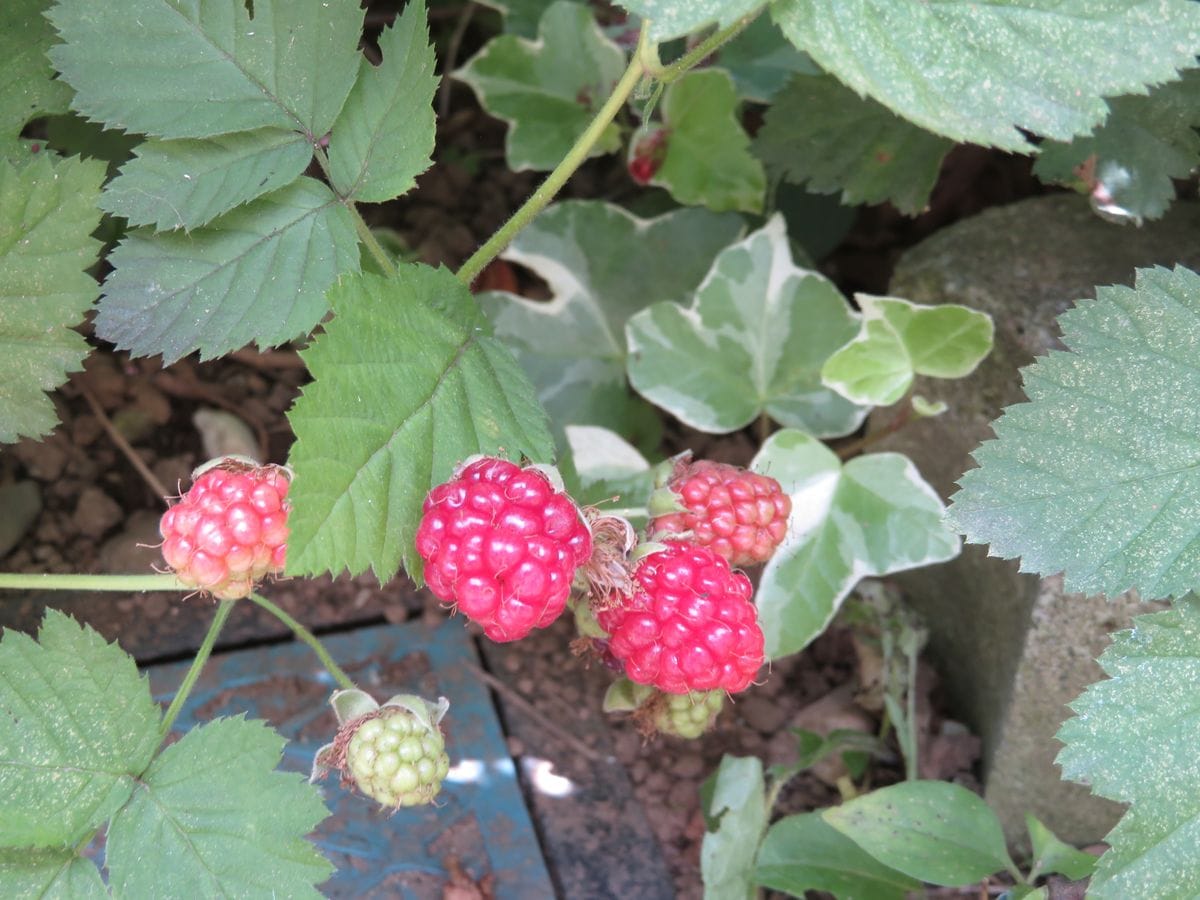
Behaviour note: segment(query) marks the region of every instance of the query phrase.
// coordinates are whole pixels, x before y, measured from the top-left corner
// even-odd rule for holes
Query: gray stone
[[[34,481],[23,480],[8,484],[0,485],[0,558],[5,557],[20,541],[40,515],[43,505],[41,490]]]
[[[1032,811],[1065,840],[1082,844],[1102,838],[1119,817],[1120,807],[1092,796],[1086,788],[1062,782],[1053,760],[1060,747],[1053,735],[1071,712],[1064,706],[1102,674],[1093,660],[1107,644],[1109,632],[1126,626],[1139,605],[1129,596],[1112,601],[1062,594],[1060,580],[1019,574],[1016,563],[986,557],[986,548],[970,546],[952,563],[904,574],[897,579],[931,627],[930,653],[941,670],[952,708],[983,738],[987,798],[1001,814],[1010,841],[1025,843],[1023,813]],[[1050,349],[1060,347],[1056,319],[1078,299],[1094,297],[1096,285],[1133,284],[1135,268],[1158,264],[1200,266],[1200,204],[1178,202],[1164,219],[1137,229],[1109,224],[1097,218],[1080,198],[1066,194],[1035,198],[988,211],[943,230],[904,254],[888,292],[922,304],[959,303],[992,314],[996,325],[996,349],[969,378],[956,381],[917,380],[914,392],[948,403],[950,411],[936,419],[919,422],[881,441],[875,448],[907,453],[943,498],[949,498],[978,443],[992,435],[989,425],[1005,406],[1024,400],[1017,369]],[[872,415],[870,428],[883,427],[897,412],[885,409]]]

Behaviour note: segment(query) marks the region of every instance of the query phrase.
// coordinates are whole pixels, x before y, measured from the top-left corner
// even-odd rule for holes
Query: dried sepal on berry
[[[603,703],[603,711],[611,713],[627,712],[632,714],[633,720],[640,733],[648,739],[663,734],[689,739],[698,738],[712,726],[723,705],[725,694],[720,690],[674,694],[665,693],[649,685],[639,684],[623,676],[612,683],[606,693]]]
[[[310,781],[321,779],[331,770],[338,770],[343,787],[353,787],[388,809],[429,804],[438,794],[449,770],[449,759],[439,725],[450,705],[443,696],[436,705],[414,695],[396,695],[380,705],[366,692],[357,689],[336,692],[330,699],[340,726],[334,741],[320,748],[315,756]]]

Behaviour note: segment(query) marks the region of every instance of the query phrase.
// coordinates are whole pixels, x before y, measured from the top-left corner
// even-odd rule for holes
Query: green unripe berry
[[[383,706],[379,715],[364,722],[355,730],[346,748],[346,762],[355,784],[364,794],[378,801],[381,805],[392,808],[428,804],[439,792],[450,766],[443,737],[439,729],[424,722],[408,710],[397,706]]]
[[[719,690],[704,692],[693,692],[689,694],[669,695],[668,702],[659,709],[655,718],[655,725],[660,732],[690,739],[698,738],[706,731],[722,708],[725,693]]]

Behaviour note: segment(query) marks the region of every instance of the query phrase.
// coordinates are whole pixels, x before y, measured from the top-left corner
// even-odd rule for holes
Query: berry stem
[[[341,667],[335,662],[319,639],[303,625],[271,601],[256,593],[252,593],[249,599],[273,615],[293,631],[296,637],[305,643],[312,649],[331,676],[343,689],[352,690],[357,687]]]
[[[207,633],[165,715],[159,730],[160,738],[165,738],[170,731],[183,706],[200,675],[203,667],[211,653],[219,634],[230,614],[234,605],[232,601],[223,601],[218,603],[217,611]]]
[[[647,42],[647,26],[643,25],[638,45],[626,70],[614,88],[612,93],[563,159],[514,215],[465,262],[455,275],[460,281],[469,286],[485,267],[506,248],[513,239],[553,198],[584,161],[646,72],[642,49]]]
[[[353,201],[338,194],[339,198],[351,215],[360,241],[365,245],[384,273],[390,277],[396,276],[396,266],[391,258],[379,243],[362,217]],[[337,191],[333,186],[333,177],[328,157],[324,149],[318,145],[313,145],[314,155],[332,190]]]
[[[758,15],[758,11],[741,18],[725,28],[715,32],[683,56],[654,73],[655,77],[666,85],[677,80],[708,57],[713,52],[733,38],[751,24]]]
[[[148,575],[94,574],[24,573],[0,573],[0,589],[29,590],[73,590],[138,592],[168,590],[192,591],[196,589],[181,584],[173,573]]]

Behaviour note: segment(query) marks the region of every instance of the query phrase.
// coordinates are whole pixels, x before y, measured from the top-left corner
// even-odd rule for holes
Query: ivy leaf
[[[718,770],[705,785],[704,792],[708,797],[705,807],[706,819],[711,823],[704,836],[701,851],[701,868],[706,896],[726,898],[751,898],[755,896],[754,877],[755,854],[768,820],[762,764],[756,757],[737,757],[726,755],[722,759]]]
[[[740,210],[753,213],[761,211],[766,183],[762,164],[749,153],[750,140],[737,117],[738,96],[730,74],[718,69],[691,72],[667,87],[662,102],[662,115],[667,134],[665,158],[650,183],[666,188],[675,199],[684,205],[702,205],[717,211]]]
[[[505,146],[508,164],[513,170],[551,170],[560,162],[599,110],[625,69],[625,53],[603,34],[587,7],[560,0],[548,7],[540,22],[537,42],[510,35],[496,37],[453,75],[471,86],[486,111],[510,124]],[[589,155],[600,155],[618,150],[621,142],[618,127],[611,123],[604,130]]]
[[[503,16],[503,28],[506,33],[532,39],[537,37],[539,21],[546,8],[550,5],[550,0],[478,0],[484,5],[499,11]]]
[[[107,832],[106,855],[110,886],[116,896],[144,897],[279,896],[321,896],[312,886],[332,875],[333,868],[304,837],[328,814],[317,790],[299,774],[274,771],[286,741],[262,722],[236,718],[217,719],[194,728],[155,759],[138,783],[132,797],[113,818]]]
[[[942,160],[954,143],[910,123],[873,100],[862,98],[830,76],[795,77],[766,113],[765,124],[756,137],[754,149],[767,168],[817,193],[841,193],[842,203],[849,205],[890,202],[907,215],[916,215],[925,207],[938,175]]]
[[[96,865],[89,859],[83,858],[73,849],[64,848],[55,850],[22,848],[16,850],[0,848],[0,895],[12,898],[25,898],[83,900],[110,897]]]
[[[106,212],[127,218],[131,226],[152,225],[156,230],[193,229],[242,204],[292,183],[302,174],[312,158],[312,146],[302,134],[277,128],[265,128],[202,139],[149,140],[134,148],[135,157],[121,168],[121,174],[107,185],[99,203]]]
[[[509,351],[495,338],[469,292],[448,270],[411,265],[401,267],[395,280],[367,274],[342,279],[329,293],[336,317],[302,355],[314,379],[288,414],[296,436],[289,462],[296,473],[287,570],[295,574],[347,570],[356,575],[371,567],[382,582],[392,578],[402,560],[412,578],[420,579],[421,568],[413,543],[424,497],[431,487],[449,478],[455,466],[473,454],[484,453],[549,462],[554,447],[532,387]]]
[[[0,146],[17,137],[26,123],[36,117],[67,112],[71,91],[65,83],[53,79],[53,70],[46,55],[55,33],[43,14],[49,5],[48,0],[7,0],[0,7]]]
[[[623,511],[620,515],[641,526],[647,517],[645,508],[653,488],[653,470],[643,455],[618,434],[605,428],[587,425],[569,425],[564,428],[570,454],[560,461],[559,467],[570,494],[578,505],[601,505],[607,515],[615,501]]]
[[[837,289],[822,275],[793,265],[783,218],[776,215],[760,230],[722,251],[696,292],[690,309],[673,302],[660,302],[631,317],[626,326],[629,379],[638,392],[694,428],[710,432],[733,432],[765,413],[781,423],[827,437],[847,434],[858,427],[866,412],[820,384],[820,370],[826,359],[857,332],[857,318]]]
[[[219,217],[206,228],[187,234],[132,231],[109,258],[115,270],[106,281],[95,324],[98,335],[139,356],[161,354],[168,364],[198,349],[204,360],[228,353],[254,340],[261,346],[277,345],[311,330],[328,311],[324,293],[340,273],[355,270],[358,265],[357,239],[351,215],[326,186],[305,176],[291,185]]]
[[[718,61],[721,68],[729,72],[735,83],[740,98],[760,103],[771,103],[792,77],[799,73],[812,76],[819,75],[820,71],[806,54],[800,53],[785,37],[768,15],[759,15],[747,28],[718,50]]]
[[[922,887],[919,881],[884,865],[826,822],[819,813],[806,813],[786,817],[774,823],[768,831],[757,856],[756,879],[759,885],[800,897],[808,890],[818,890],[857,900],[903,900]]]
[[[954,304],[923,306],[903,299],[860,294],[855,297],[862,314],[861,331],[853,340],[830,357],[822,369],[823,382],[853,402],[865,405],[889,405],[901,399],[911,386],[915,375],[952,379],[967,376],[990,351],[993,343],[993,322],[987,314]]]
[[[1184,72],[1181,81],[1160,85],[1147,96],[1118,97],[1111,101],[1111,111],[1106,121],[1091,133],[1067,143],[1044,142],[1033,172],[1043,180],[1069,184],[1080,181],[1077,169],[1089,165],[1095,185],[1084,183],[1088,190],[1100,185],[1107,195],[1106,203],[1120,207],[1134,222],[1161,217],[1176,196],[1172,178],[1186,178],[1200,161],[1200,138],[1195,129],[1200,123],[1200,71]]]
[[[879,862],[922,881],[945,886],[968,885],[1003,869],[1016,870],[1008,854],[998,817],[978,795],[959,785],[940,781],[909,781],[873,791],[822,813],[824,820],[854,841]]]
[[[1050,574],[1065,570],[1065,591],[1114,596],[1136,586],[1146,598],[1181,596],[1196,587],[1200,560],[1200,523],[1194,510],[1200,497],[1200,472],[1190,462],[1200,450],[1200,410],[1193,401],[1200,387],[1192,339],[1200,328],[1200,276],[1182,268],[1137,270],[1135,287],[1099,287],[1096,300],[1085,300],[1059,318],[1063,343],[1074,352],[1053,351],[1022,371],[1028,402],[1010,406],[992,426],[997,438],[983,443],[973,456],[981,468],[966,472],[951,506],[951,517],[972,543],[991,543],[991,554],[1007,558],[1022,557],[1022,570]]]
[[[225,0],[126,0],[120,3],[95,3],[90,0],[59,0],[48,14],[64,43],[51,49],[49,58],[76,94],[71,106],[96,122],[161,138],[199,138],[269,126],[299,131],[315,139],[328,133],[358,74],[363,13],[356,0],[324,0],[320,3],[298,3],[291,0],[254,0],[252,16],[249,5]]]
[[[1091,130],[1109,112],[1104,97],[1144,92],[1148,86],[1178,78],[1178,69],[1193,67],[1200,48],[1200,6],[1188,0],[1115,0],[1099,7],[1090,0],[1001,0],[984,4],[961,0],[930,4],[921,0],[776,0],[771,11],[787,38],[859,95],[866,95],[927,130],[958,140],[1025,153],[1033,149],[1019,129],[1062,141]]]
[[[730,25],[764,5],[764,0],[620,0],[618,4],[650,22],[648,37],[655,42],[661,42],[672,38],[684,36],[714,23],[722,27]]]
[[[1195,596],[1187,596],[1166,611],[1137,617],[1131,630],[1119,632],[1098,662],[1109,677],[1090,686],[1071,706],[1077,715],[1062,726],[1057,738],[1066,744],[1057,760],[1067,778],[1089,784],[1095,794],[1132,805],[1106,840],[1112,848],[1102,856],[1090,883],[1089,896],[1100,898],[1151,897],[1191,897],[1200,893],[1200,868],[1197,864],[1197,835],[1200,831],[1200,765],[1195,748],[1200,737],[1200,722],[1195,715],[1197,675],[1200,671],[1200,607]]]
[[[41,154],[17,169],[0,157],[0,343],[6,349],[0,357],[0,442],[13,442],[21,436],[36,437],[48,433],[58,421],[53,406],[45,394],[65,381],[67,373],[81,369],[89,346],[75,330],[98,293],[98,285],[84,270],[94,262],[100,243],[90,236],[101,218],[95,204],[105,172],[103,164],[75,159],[54,159],[52,154]]]
[[[534,302],[503,292],[485,293],[479,297],[499,336],[510,346],[537,388],[539,398],[556,424],[597,424],[628,435],[646,405],[630,395],[625,378],[625,324],[629,316],[655,301],[684,299],[699,284],[717,253],[743,233],[741,217],[698,209],[680,209],[653,219],[641,219],[619,207],[599,201],[568,201],[552,205],[521,232],[503,257],[532,270],[548,282],[552,296],[550,302]]]
[[[65,847],[79,843],[128,799],[159,744],[159,710],[133,659],[93,630],[52,609],[47,612],[37,641],[22,633],[7,629],[0,643],[0,847]]]
[[[950,559],[960,552],[959,538],[945,528],[941,501],[905,455],[880,452],[858,457],[844,464],[822,442],[802,432],[786,428],[773,434],[758,452],[750,468],[776,478],[791,497],[793,508],[786,537],[764,570],[756,597],[768,658],[775,659],[800,651],[824,630],[848,594],[862,577],[884,575]]]
[[[429,41],[424,2],[409,3],[391,27],[386,28],[378,39],[384,62],[376,68],[363,58],[360,75],[331,133],[329,159],[333,183],[341,195],[354,200],[383,202],[405,193],[415,184],[415,178],[431,165],[436,121],[432,103],[439,79],[434,75],[435,56]]]

